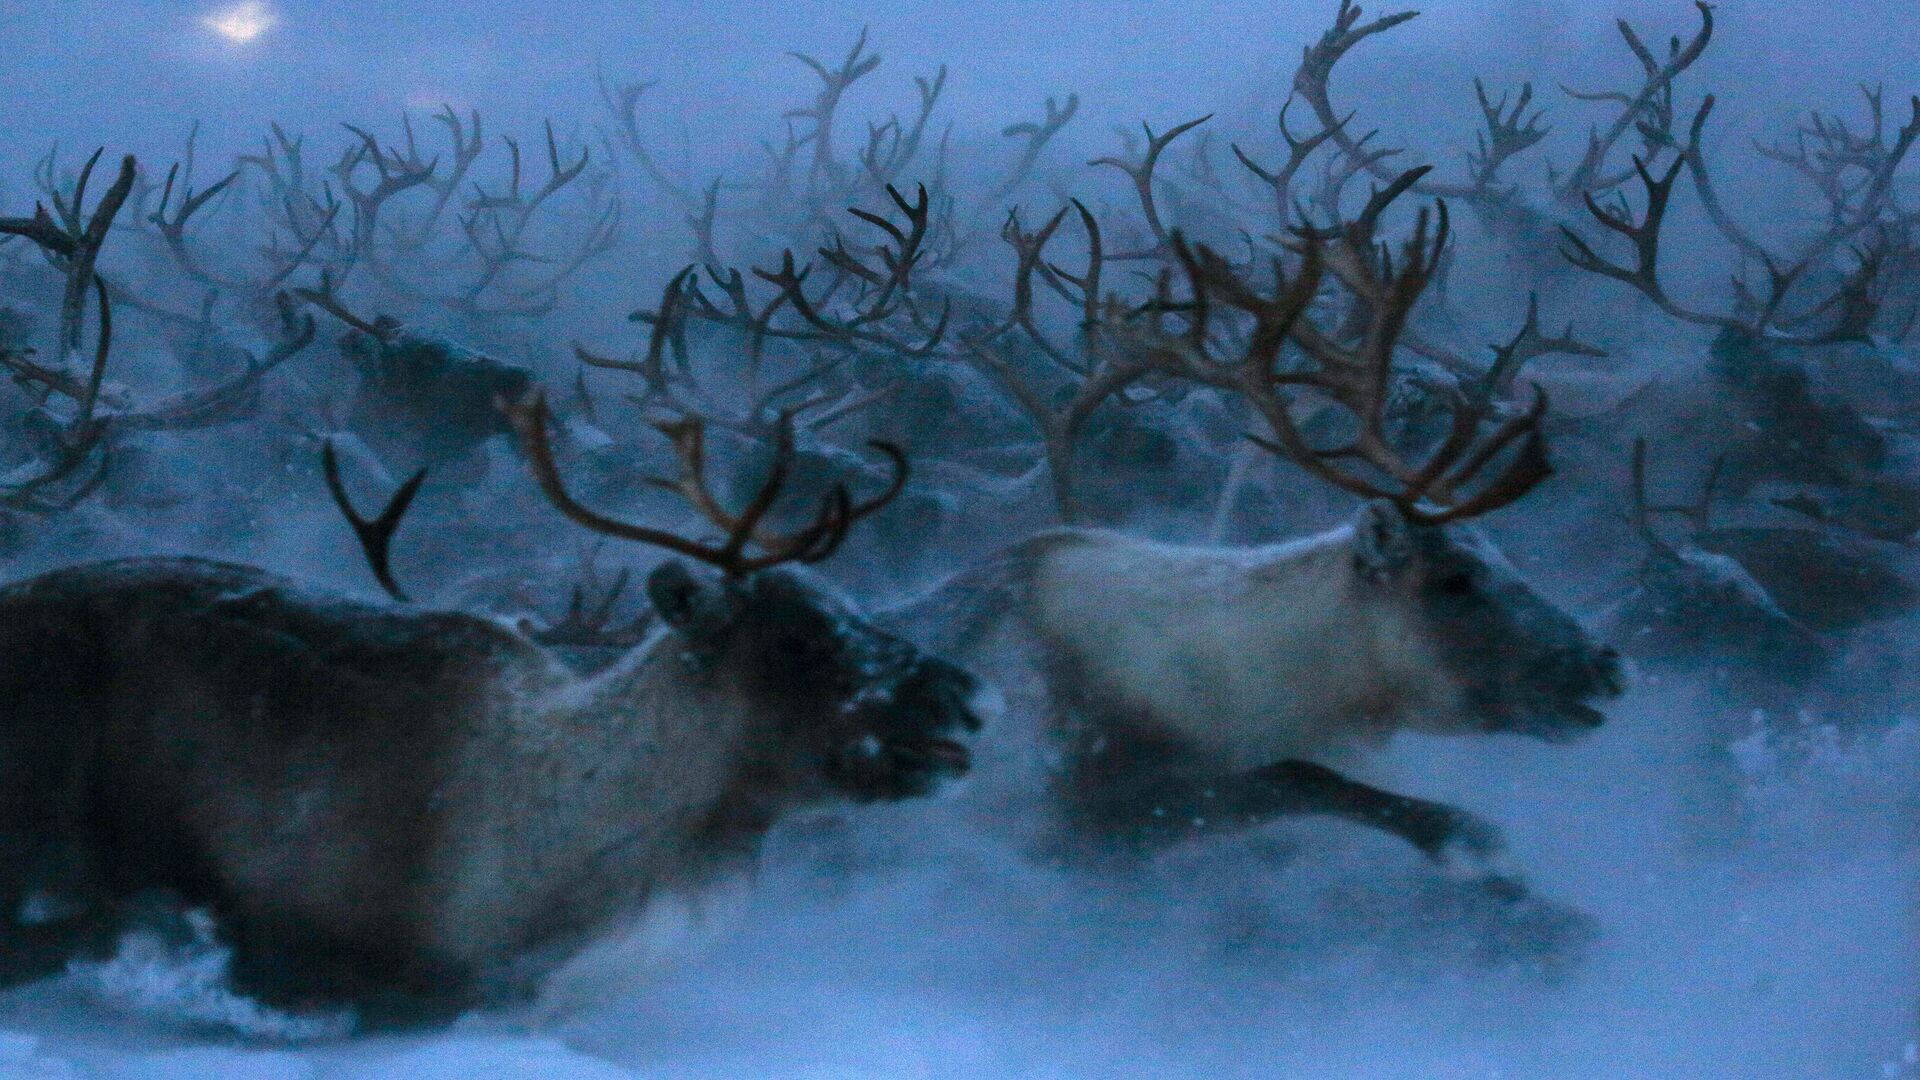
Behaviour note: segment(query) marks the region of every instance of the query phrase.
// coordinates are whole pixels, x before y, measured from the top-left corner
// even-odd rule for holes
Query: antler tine
[[[1440,524],[1494,511],[1524,496],[1552,473],[1540,428],[1548,398],[1536,387],[1533,406],[1486,431],[1494,411],[1493,396],[1452,389],[1449,431],[1421,461],[1409,460],[1387,431],[1394,356],[1407,320],[1436,271],[1451,234],[1446,201],[1422,210],[1395,257],[1372,239],[1382,213],[1425,174],[1417,168],[1378,191],[1353,223],[1295,227],[1293,248],[1303,260],[1293,280],[1276,264],[1276,289],[1271,299],[1257,294],[1226,261],[1203,246],[1189,247],[1176,235],[1173,246],[1194,290],[1196,319],[1204,317],[1207,297],[1255,318],[1243,356],[1223,363],[1207,357],[1204,331],[1181,343],[1162,343],[1153,362],[1164,370],[1242,393],[1265,420],[1275,439],[1250,438],[1333,486],[1365,498],[1390,500],[1415,521]],[[1325,450],[1311,445],[1292,417],[1288,388],[1312,390],[1352,416],[1357,429],[1346,444]],[[1365,317],[1357,336],[1321,329],[1305,313],[1317,296],[1322,272],[1330,272],[1354,297]],[[1275,370],[1282,347],[1289,341],[1300,347],[1309,364]],[[1462,498],[1460,492],[1511,450],[1507,464],[1478,490]],[[1537,318],[1530,307],[1528,329],[1538,338]]]
[[[410,597],[395,581],[390,568],[390,551],[392,539],[429,472],[422,468],[400,486],[377,517],[369,520],[360,515],[343,486],[335,443],[329,438],[322,445],[323,474],[331,496],[355,533],[377,582],[390,597],[402,603],[410,602]]]
[[[746,508],[736,515],[725,509],[706,484],[705,422],[695,415],[655,425],[674,445],[682,473],[678,480],[655,480],[654,484],[679,495],[726,535],[721,545],[715,548],[668,532],[611,519],[580,504],[565,487],[554,460],[548,430],[550,413],[543,392],[526,402],[501,405],[520,436],[536,479],[545,494],[566,517],[598,533],[655,545],[718,567],[729,576],[740,576],[787,562],[816,563],[835,552],[853,524],[890,502],[906,483],[906,455],[890,443],[872,443],[897,466],[893,482],[877,497],[855,505],[844,485],[838,485],[823,498],[820,512],[810,524],[788,535],[769,534],[759,525],[775,505],[790,476],[794,455],[793,409],[783,410],[777,421],[774,460],[767,475]],[[749,542],[764,552],[754,557],[746,553]]]
[[[346,325],[382,341],[392,341],[401,325],[382,314],[370,322],[350,310],[339,298],[330,272],[322,270],[320,288],[297,288],[290,290],[293,296],[324,311]]]
[[[694,415],[659,422],[654,426],[671,441],[680,460],[680,477],[675,480],[656,480],[655,485],[678,494],[726,535],[718,556],[729,561],[743,561],[746,547],[752,541],[770,553],[788,550],[802,534],[785,538],[761,535],[757,527],[776,502],[790,475],[794,453],[793,408],[780,411],[774,423],[774,457],[768,472],[745,509],[738,516],[728,511],[713,494],[706,480],[705,419]]]
[[[1449,432],[1409,483],[1407,491],[1421,493],[1418,497],[1425,497],[1428,492],[1444,492],[1452,486],[1449,482],[1449,473],[1465,476],[1471,474],[1454,468],[1473,445],[1487,414],[1486,407],[1471,399],[1456,386],[1449,396],[1451,400]]]
[[[1635,438],[1630,459],[1630,523],[1645,537],[1657,543],[1659,539],[1653,529],[1646,497],[1646,473],[1647,439],[1642,436]]]
[[[1708,469],[1697,501],[1690,503],[1651,504],[1646,497],[1646,438],[1635,439],[1631,464],[1632,487],[1630,520],[1649,542],[1663,547],[1668,546],[1653,527],[1654,515],[1665,514],[1678,516],[1689,522],[1695,530],[1704,532],[1710,527],[1712,503],[1727,462],[1725,454],[1715,457]]]
[[[1439,202],[1437,216],[1423,208],[1403,248],[1397,269],[1389,257],[1373,255],[1371,231],[1385,203],[1376,196],[1359,224],[1331,230],[1304,230],[1298,233],[1303,250],[1322,252],[1329,268],[1366,308],[1366,324],[1357,344],[1348,346],[1305,319],[1297,321],[1290,336],[1316,364],[1312,369],[1276,376],[1277,382],[1315,388],[1354,415],[1359,427],[1348,446],[1311,453],[1323,463],[1331,459],[1354,458],[1375,469],[1406,490],[1417,491],[1430,469],[1412,465],[1392,446],[1385,429],[1393,356],[1409,315],[1432,277],[1450,233],[1445,203]],[[1347,489],[1371,497],[1397,497],[1380,486],[1328,466],[1315,472]],[[1390,185],[1386,192],[1403,193],[1408,185]]]
[[[735,522],[727,540],[727,551],[737,555],[750,540],[757,540],[756,530],[760,522],[772,508],[790,476],[795,452],[794,421],[795,408],[781,409],[776,417],[773,460],[766,476],[752,499]],[[761,546],[771,554],[789,546],[778,541],[761,540]]]
[[[731,574],[739,572],[739,567],[724,560],[719,551],[669,532],[619,521],[592,510],[576,500],[566,487],[553,455],[549,434],[550,412],[544,392],[537,392],[530,400],[514,403],[501,402],[501,407],[518,435],[537,483],[549,500],[567,518],[597,533],[654,545],[714,565]]]
[[[887,506],[903,491],[911,472],[906,452],[896,444],[881,440],[868,440],[867,445],[885,455],[894,467],[894,474],[887,487],[871,499],[854,503],[844,483],[836,486],[829,496],[821,520],[826,526],[821,532],[818,546],[798,560],[810,563],[819,562],[834,553],[845,539],[852,526]]]
[[[1437,513],[1430,513],[1415,509],[1410,512],[1413,517],[1426,523],[1438,525],[1494,512],[1524,497],[1554,472],[1546,452],[1544,438],[1537,427],[1528,429],[1520,450],[1513,463],[1490,484],[1475,496]]]
[[[1445,445],[1429,465],[1439,464],[1437,486],[1431,490],[1411,489],[1402,504],[1409,516],[1429,524],[1442,524],[1495,511],[1523,497],[1552,474],[1540,425],[1549,404],[1546,392],[1535,385],[1535,402],[1528,411],[1511,418],[1468,454],[1471,438],[1457,450]],[[1509,465],[1479,492],[1459,502],[1452,501],[1456,490],[1469,483],[1516,440],[1521,445]],[[1433,495],[1440,495],[1442,510],[1430,511],[1420,508],[1419,502]],[[1484,417],[1483,410],[1476,408],[1468,410],[1475,431]],[[1465,452],[1465,458],[1454,463],[1447,458]]]
[[[1714,457],[1703,483],[1701,495],[1697,508],[1696,527],[1703,532],[1710,528],[1712,500],[1715,496],[1727,462],[1727,455],[1721,454]]]
[[[622,568],[602,597],[591,615],[587,616],[589,626],[595,628],[603,628],[610,619],[619,601],[631,581],[631,568]]]
[[[881,440],[868,440],[867,445],[887,457],[894,468],[894,474],[887,488],[873,498],[853,505],[849,513],[849,524],[855,523],[877,512],[895,500],[903,490],[910,477],[911,471],[909,460],[903,448],[892,442]]]
[[[1270,298],[1261,296],[1237,276],[1225,260],[1205,245],[1188,246],[1177,233],[1172,242],[1196,298],[1208,295],[1253,317],[1255,323],[1244,354],[1235,362],[1220,363],[1203,356],[1204,333],[1201,325],[1183,348],[1159,348],[1152,351],[1151,361],[1165,372],[1241,393],[1257,409],[1275,436],[1275,442],[1249,434],[1253,443],[1290,460],[1332,485],[1367,498],[1388,497],[1389,491],[1329,463],[1341,454],[1314,450],[1291,417],[1290,402],[1280,388],[1285,385],[1310,385],[1337,398],[1342,385],[1323,373],[1275,374],[1272,369],[1286,340],[1307,338],[1331,351],[1333,346],[1302,318],[1318,293],[1325,267],[1321,237],[1303,234],[1300,269],[1290,279],[1279,261],[1274,262],[1275,294]],[[1196,301],[1196,316],[1204,315],[1208,305]]]
[[[765,554],[746,562],[752,570],[789,561],[815,564],[838,550],[852,526],[897,499],[909,475],[905,452],[890,442],[871,440],[867,443],[893,462],[893,480],[870,501],[854,503],[846,484],[835,484],[820,503],[820,513],[800,531],[787,534],[767,534],[759,524],[774,507],[793,472],[793,418],[805,406],[782,409],[774,428],[774,459],[754,496],[737,518],[727,514],[705,485],[705,461],[695,460],[687,478],[689,500],[696,500],[714,524],[728,529],[728,549],[738,558],[750,540]]]
[[[844,484],[834,486],[824,498],[819,515],[810,526],[789,538],[788,556],[790,560],[810,565],[823,561],[839,549],[851,527],[851,497]]]
[[[909,465],[904,451],[895,444],[878,440],[869,440],[868,445],[888,456],[895,467],[894,476],[887,488],[874,498],[855,504],[844,484],[836,485],[824,500],[820,517],[809,528],[792,537],[793,560],[809,564],[817,563],[829,557],[839,549],[854,524],[886,506],[903,490],[909,474]]]
[[[1630,462],[1631,492],[1629,521],[1650,547],[1672,554],[1674,547],[1654,527],[1653,518],[1656,513],[1679,513],[1692,517],[1692,508],[1649,504],[1646,493],[1648,444],[1644,435],[1635,439]],[[1715,462],[1714,473],[1708,480],[1708,497],[1717,478],[1719,463]]]

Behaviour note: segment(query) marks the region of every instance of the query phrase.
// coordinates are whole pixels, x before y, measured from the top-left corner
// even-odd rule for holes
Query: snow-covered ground
[[[862,811],[847,831],[817,824],[776,835],[761,877],[724,917],[682,912],[660,924],[700,924],[658,970],[570,988],[565,1007],[468,1017],[447,1031],[401,1037],[331,1038],[324,1018],[272,1018],[223,993],[206,955],[154,965],[153,950],[0,998],[0,1078],[355,1080],[362,1078],[711,1078],[1088,1078],[1101,1077],[1735,1080],[1920,1077],[1920,959],[1915,930],[1920,881],[1920,728],[1912,722],[1850,740],[1816,727],[1793,740],[1752,738],[1737,747],[1748,812],[1740,839],[1704,840],[1679,745],[1688,726],[1677,712],[1642,698],[1592,741],[1571,748],[1479,740],[1409,742],[1395,748],[1387,771],[1406,788],[1468,805],[1502,823],[1540,901],[1505,902],[1425,868],[1390,842],[1344,826],[1304,821],[1171,854],[1142,869],[1094,872],[1046,867],[964,820],[965,790],[937,803]]]

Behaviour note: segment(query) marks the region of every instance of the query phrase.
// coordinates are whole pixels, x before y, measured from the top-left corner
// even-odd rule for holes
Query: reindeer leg
[[[1327,767],[1302,760],[1285,760],[1234,775],[1216,787],[1216,800],[1228,818],[1249,823],[1287,814],[1324,814],[1380,829],[1400,837],[1433,859],[1443,861],[1455,847],[1481,859],[1499,852],[1502,842],[1496,827],[1467,812],[1445,804],[1400,795],[1355,781]]]
[[[1196,833],[1249,827],[1281,816],[1324,814],[1377,828],[1399,836],[1435,860],[1444,861],[1453,848],[1483,859],[1502,847],[1496,828],[1471,814],[1443,804],[1395,794],[1350,779],[1329,768],[1302,760],[1286,760],[1226,776],[1184,770],[1158,775],[1144,782],[1117,786],[1087,807],[1095,823],[1141,840],[1171,840]]]

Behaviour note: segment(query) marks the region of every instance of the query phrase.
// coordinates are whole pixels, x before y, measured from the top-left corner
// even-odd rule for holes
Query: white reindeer
[[[1401,731],[1524,733],[1558,741],[1593,729],[1603,718],[1590,702],[1622,691],[1620,658],[1530,588],[1488,541],[1460,522],[1514,503],[1550,474],[1540,427],[1547,403],[1542,393],[1528,409],[1508,410],[1495,401],[1500,385],[1530,356],[1585,347],[1540,335],[1534,311],[1479,389],[1449,388],[1443,431],[1390,433],[1397,340],[1447,241],[1445,204],[1433,233],[1425,210],[1396,260],[1372,240],[1379,214],[1425,171],[1414,169],[1375,195],[1353,225],[1295,231],[1302,262],[1290,278],[1276,260],[1272,294],[1255,289],[1222,256],[1172,238],[1193,293],[1181,306],[1158,300],[1140,317],[1108,316],[1085,332],[1102,338],[1108,359],[1087,381],[1117,386],[1151,371],[1240,395],[1263,419],[1273,438],[1261,442],[1323,480],[1367,500],[1352,524],[1303,540],[1251,549],[1169,545],[1083,527],[1028,538],[894,613],[899,623],[1013,683],[1008,656],[1037,661],[1048,728],[1062,750],[1054,778],[1062,808],[1096,834],[1144,842],[1301,813],[1327,813],[1392,831],[1435,857],[1457,845],[1485,852],[1497,843],[1493,829],[1457,809],[1381,791],[1341,776],[1327,762]],[[1294,416],[1306,392],[1349,414],[1350,439],[1330,450],[1313,447]],[[1360,321],[1336,334],[1306,319],[1328,273],[1351,293]],[[1174,309],[1187,313],[1178,333],[1164,324]],[[1430,448],[1417,460],[1401,447],[1419,442]],[[1216,356],[1222,342],[1239,342],[1238,355]],[[1305,363],[1281,356],[1290,343]]]

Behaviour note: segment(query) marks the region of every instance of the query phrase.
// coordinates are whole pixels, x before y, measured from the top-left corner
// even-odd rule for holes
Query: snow
[[[1691,834],[1684,719],[1669,702],[1635,700],[1595,739],[1575,749],[1508,740],[1414,740],[1395,746],[1387,766],[1401,784],[1464,804],[1502,824],[1536,897],[1518,918],[1370,832],[1311,820],[1187,848],[1135,869],[1065,870],[1002,843],[969,815],[967,790],[925,804],[857,811],[778,832],[741,912],[707,919],[689,910],[655,918],[642,931],[687,940],[676,963],[639,973],[617,959],[583,967],[563,1003],[463,1018],[446,1031],[342,1039],[249,1009],[219,988],[211,956],[145,942],[108,965],[0,997],[0,1080],[48,1077],[270,1080],[512,1078],[669,1080],[1142,1077],[1435,1078],[1913,1078],[1920,981],[1912,908],[1920,881],[1920,723],[1848,736],[1811,726],[1803,740],[1752,737],[1739,748],[1747,836],[1707,845]],[[1565,945],[1563,956],[1500,955],[1531,934]]]

